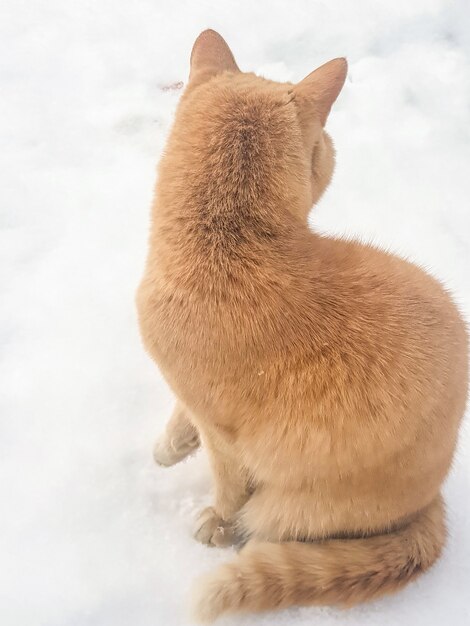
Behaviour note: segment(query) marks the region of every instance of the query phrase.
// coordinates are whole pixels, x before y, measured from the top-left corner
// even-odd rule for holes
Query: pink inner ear
[[[229,47],[223,38],[215,31],[209,29],[202,32],[196,40],[193,46],[190,63],[190,81],[196,73],[203,72],[215,74],[225,71],[240,72],[233,55]]]

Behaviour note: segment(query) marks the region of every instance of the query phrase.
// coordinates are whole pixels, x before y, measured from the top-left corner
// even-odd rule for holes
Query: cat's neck
[[[224,111],[223,122],[216,116],[211,120],[203,120],[197,128],[199,118],[183,107],[176,121],[161,163],[153,213],[152,246],[161,260],[170,265],[181,275],[202,275],[215,282],[236,274],[245,275],[261,264],[268,265],[283,255],[283,250],[292,248],[297,237],[307,230],[305,207],[310,200],[308,171],[302,155],[295,150],[297,143],[290,144],[288,135],[273,139],[273,135],[256,115],[252,120],[240,119],[231,111]]]
[[[304,238],[309,228],[286,207],[284,198],[279,205],[271,193],[250,194],[249,190],[234,189],[225,180],[213,181],[206,186],[192,186],[187,179],[183,190],[181,184],[170,187],[167,180],[161,178],[155,199],[151,248],[166,276],[179,285],[203,290],[224,291],[229,287],[260,283],[279,273],[296,266],[296,262],[291,263],[287,260],[294,256],[300,240]]]

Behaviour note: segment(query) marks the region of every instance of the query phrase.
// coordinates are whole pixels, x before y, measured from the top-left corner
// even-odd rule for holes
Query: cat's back
[[[323,311],[323,326],[331,358],[326,360],[323,375],[327,380],[332,363],[343,374],[333,381],[330,409],[344,410],[350,416],[357,414],[368,415],[377,423],[408,424],[413,432],[417,424],[438,425],[436,433],[444,423],[454,433],[463,413],[467,391],[468,361],[467,333],[464,321],[450,295],[438,281],[418,266],[390,253],[358,242],[325,238],[317,242],[316,255],[321,258],[316,277],[317,287],[311,298],[318,310]]]
[[[325,301],[324,312],[337,319],[333,335],[343,342],[348,337],[357,343],[354,351],[373,357],[373,353],[396,360],[399,354],[410,362],[426,361],[431,366],[435,365],[442,370],[458,369],[460,377],[465,374],[467,365],[467,334],[464,321],[450,294],[439,281],[419,266],[396,255],[361,242],[322,237],[316,241],[315,256],[321,259],[317,268],[315,301]]]
[[[301,376],[315,397],[319,371],[334,384],[343,385],[346,376],[353,390],[364,391],[375,386],[391,396],[395,386],[414,388],[417,394],[428,393],[427,389],[460,394],[466,377],[467,343],[464,323],[451,298],[438,281],[415,265],[396,256],[359,242],[323,237],[308,233],[284,248],[282,254],[260,256],[256,265],[215,280],[207,271],[197,273],[203,262],[192,264],[193,278],[191,285],[165,279],[158,270],[157,262],[149,269],[140,289],[141,324],[149,347],[163,368],[178,370],[178,377],[186,384],[190,372],[198,371],[201,377],[214,380],[219,376],[233,377],[244,389],[256,372],[262,372],[266,385],[257,385],[260,394],[269,393],[269,378],[282,388],[281,371],[290,379],[299,367],[310,370],[312,378]],[[335,381],[330,371],[343,372]],[[179,271],[178,276],[187,275],[189,271]]]

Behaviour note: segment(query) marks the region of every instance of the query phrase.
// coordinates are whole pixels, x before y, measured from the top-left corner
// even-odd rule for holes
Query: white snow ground
[[[0,609],[1,626],[179,626],[188,624],[187,591],[197,575],[233,557],[230,551],[209,550],[191,540],[192,516],[210,500],[210,477],[204,454],[167,471],[155,467],[151,455],[153,440],[163,426],[173,404],[170,391],[140,345],[133,299],[143,266],[155,168],[180,92],[161,90],[164,85],[186,80],[190,48],[199,31],[209,26],[219,30],[232,46],[241,67],[272,78],[298,80],[327,59],[346,54],[350,63],[349,79],[328,123],[339,151],[335,183],[312,216],[317,229],[371,239],[427,266],[451,288],[465,313],[470,314],[469,256],[470,244],[470,3],[436,0],[226,1],[100,0],[28,2],[2,0],[0,7],[1,258]],[[293,609],[272,615],[224,618],[220,624],[352,626],[469,624],[470,534],[470,438],[466,429],[446,490],[449,508],[450,539],[445,556],[434,569],[402,594],[345,612],[331,609]]]

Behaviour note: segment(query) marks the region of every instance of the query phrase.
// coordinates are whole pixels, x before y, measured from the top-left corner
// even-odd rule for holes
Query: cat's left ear
[[[328,62],[312,72],[294,87],[295,99],[303,116],[313,115],[318,118],[323,126],[324,126],[332,106],[339,94],[344,84],[347,74],[347,62],[345,58],[337,58]]]
[[[193,46],[190,63],[190,72],[189,83],[194,82],[194,80],[207,79],[215,75],[225,71],[236,72],[240,72],[233,55],[229,47],[223,38],[214,30],[209,29],[202,32],[197,38]]]

